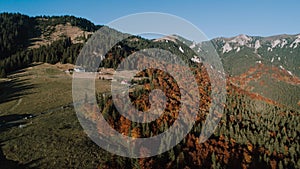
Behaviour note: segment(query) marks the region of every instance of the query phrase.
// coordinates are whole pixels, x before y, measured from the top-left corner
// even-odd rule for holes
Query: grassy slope
[[[0,143],[3,153],[7,159],[17,161],[29,167],[48,168],[95,168],[101,160],[105,156],[100,148],[96,145],[87,137],[76,118],[76,114],[71,106],[65,106],[72,102],[71,88],[72,80],[70,76],[58,69],[53,65],[44,64],[31,67],[10,76],[11,81],[0,81],[1,88],[0,101]],[[110,85],[105,81],[98,81],[97,86],[98,90],[106,91]],[[25,119],[20,117],[28,116],[30,114],[36,117]]]

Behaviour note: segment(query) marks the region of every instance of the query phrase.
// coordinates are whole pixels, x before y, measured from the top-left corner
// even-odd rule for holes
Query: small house
[[[81,67],[77,67],[73,69],[75,70],[73,71],[78,72],[85,72],[85,69]]]

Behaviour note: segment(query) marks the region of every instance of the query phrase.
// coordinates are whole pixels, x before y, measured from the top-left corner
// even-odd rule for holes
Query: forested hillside
[[[300,98],[300,34],[296,35],[279,35],[268,37],[264,37],[241,35],[229,38],[216,38],[211,40],[215,47],[221,59],[229,81],[236,86],[250,92],[263,96],[292,109],[300,110],[299,104]],[[184,39],[187,45],[196,50],[201,50],[202,44],[195,44]]]
[[[174,35],[170,37],[151,40],[136,36],[130,36],[113,46],[105,55],[104,59],[99,67],[116,69],[120,62],[135,52],[143,49],[154,48],[164,49],[180,57],[189,67],[198,84],[198,90],[201,100],[197,114],[196,122],[189,134],[177,145],[165,153],[149,158],[126,158],[111,154],[104,156],[94,153],[92,140],[84,141],[76,138],[87,138],[75,117],[77,128],[82,133],[62,138],[68,141],[68,148],[74,144],[69,144],[72,140],[78,141],[88,155],[99,158],[98,168],[214,168],[289,168],[300,168],[300,139],[299,108],[296,104],[300,101],[299,59],[300,45],[300,35],[261,38],[242,35],[231,38],[219,38],[211,40],[223,62],[227,80],[226,89],[227,93],[223,116],[214,133],[206,142],[199,144],[199,136],[212,102],[211,95],[212,87],[208,73],[208,69],[202,62],[205,58],[196,55],[194,49],[201,51],[206,42],[197,44]],[[61,63],[70,63],[74,64],[85,43],[91,38],[106,38],[101,36],[90,36],[100,27],[85,19],[71,16],[45,16],[31,17],[20,14],[1,13],[0,18],[0,78],[7,77],[10,81],[1,84],[5,89],[11,86],[5,83],[13,83],[13,78],[19,78],[14,72],[30,66],[35,62],[40,62],[52,64]],[[155,136],[166,131],[172,126],[178,115],[180,106],[180,88],[169,74],[157,69],[147,69],[138,73],[135,80],[128,82],[130,89],[129,96],[133,105],[142,112],[150,109],[149,94],[153,89],[161,89],[167,96],[167,104],[163,115],[151,123],[141,123],[133,122],[121,115],[114,106],[111,93],[102,91],[97,94],[98,107],[91,105],[87,100],[81,109],[89,111],[84,116],[99,133],[103,132],[103,125],[98,121],[101,114],[106,119],[112,128],[125,135],[138,138]],[[32,74],[37,73],[50,72],[49,78],[36,84],[48,87],[48,81],[54,81],[51,87],[56,88],[57,79],[68,82],[66,86],[70,88],[71,80],[70,75],[60,70],[47,68],[28,71],[28,78],[40,78]],[[62,159],[66,158],[65,166],[70,168],[82,160],[72,156],[72,152],[68,152],[70,157],[59,157]],[[67,119],[59,119],[63,121],[58,131],[66,129],[68,134],[74,129]],[[66,108],[71,115],[75,115],[72,104],[58,106],[65,118]],[[53,99],[56,104],[56,95],[64,95],[62,88],[58,93],[49,92],[44,96]],[[43,144],[47,149],[52,139],[61,140],[55,132]],[[104,26],[112,36],[121,36],[125,34]],[[102,57],[91,47],[89,52],[94,54],[92,62]],[[49,112],[49,119],[54,121],[52,125],[56,125],[57,114]],[[22,104],[22,98],[18,99],[10,109],[14,113],[15,104]],[[140,152],[155,151],[148,147],[141,147]],[[135,62],[128,61],[127,67],[136,67]],[[108,80],[97,79],[100,83],[111,84]],[[17,149],[12,146],[6,149],[10,153]],[[167,141],[158,144],[162,147],[171,143]],[[27,153],[25,159],[34,160]],[[178,70],[183,70],[179,65],[173,65]],[[48,120],[41,120],[46,127]],[[37,114],[42,118],[45,112]],[[187,77],[180,77],[187,81]],[[214,114],[221,117],[221,113]],[[121,143],[119,149],[124,148]],[[85,159],[88,164],[90,159]],[[42,104],[48,104],[47,100]]]
[[[299,158],[299,124],[296,122],[300,119],[298,110],[292,110],[281,104],[261,96],[242,89],[231,84],[230,80],[227,85],[227,98],[222,119],[217,129],[207,142],[200,144],[198,142],[200,133],[205,121],[211,102],[210,94],[211,90],[211,86],[207,70],[202,63],[195,61],[194,52],[183,43],[179,41],[167,41],[163,39],[158,41],[151,41],[136,37],[132,37],[115,45],[105,58],[103,66],[110,68],[115,68],[122,59],[128,55],[127,51],[136,51],[144,48],[157,47],[170,51],[181,57],[186,62],[189,64],[196,78],[199,88],[199,93],[201,97],[201,102],[196,123],[191,131],[182,142],[167,152],[151,158],[133,159],[114,156],[116,163],[110,162],[110,159],[99,165],[99,168],[171,168],[282,168],[299,168],[300,163]],[[164,132],[172,126],[178,114],[180,104],[180,100],[179,88],[174,80],[162,71],[151,69],[147,69],[136,76],[145,79],[139,80],[134,80],[130,83],[133,87],[129,94],[131,101],[136,108],[141,111],[145,111],[149,109],[149,93],[154,89],[160,89],[165,93],[168,98],[168,103],[162,116],[158,119],[149,123],[140,123],[132,122],[120,115],[115,106],[110,94],[98,93],[98,105],[103,116],[115,130],[125,135],[138,138],[151,137]],[[105,132],[102,125],[99,121],[97,108],[86,103],[84,109],[89,111],[85,118],[91,121],[95,128],[101,133]],[[141,146],[139,151],[142,152],[156,151],[150,148]],[[128,62],[128,67],[136,67],[135,63]],[[168,145],[168,142],[160,142],[161,147]],[[124,149],[123,145],[119,144],[119,149]],[[143,62],[142,58],[138,63]],[[185,76],[181,78],[185,81]],[[289,95],[288,90],[285,94]]]
[[[84,31],[91,32],[98,30],[101,26],[97,26],[85,19],[72,16],[45,16],[31,17],[21,14],[1,13],[0,16],[0,77],[6,77],[7,74],[13,71],[26,67],[33,62],[58,63],[56,62],[69,63],[73,63],[83,45],[82,43],[76,43],[72,42],[71,38],[62,34],[60,38],[51,40],[51,35],[55,30],[55,25],[64,25],[69,24],[72,26],[80,28]],[[41,36],[44,38],[48,38],[50,43],[46,43],[37,48],[30,48],[37,40],[41,41]],[[88,37],[77,37],[82,38],[82,42],[86,41]]]
[[[33,37],[34,37],[35,29],[35,20],[25,15],[17,14],[1,13],[0,16],[0,50],[1,56],[0,54],[0,59],[3,59],[8,57],[13,54],[14,54],[19,51],[23,51],[29,44],[29,39]]]

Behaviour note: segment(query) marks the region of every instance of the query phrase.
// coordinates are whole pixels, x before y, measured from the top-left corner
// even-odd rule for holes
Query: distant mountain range
[[[243,34],[230,38],[226,38],[222,37],[213,39],[210,41],[214,46],[218,53],[223,63],[224,68],[228,76],[229,81],[233,84],[247,91],[249,91],[271,99],[277,102],[294,108],[299,109],[300,97],[300,34],[294,35],[278,35],[269,37],[249,36]],[[198,44],[184,39],[183,42],[196,51],[201,51],[201,47],[205,42]],[[170,41],[170,36],[165,39]],[[195,61],[194,58],[190,59]]]
[[[228,57],[232,58],[232,57],[236,58],[242,55],[247,55],[247,60],[256,62],[247,62],[248,66],[253,66],[255,63],[262,64],[277,66],[282,69],[287,71],[291,76],[295,75],[300,77],[300,56],[300,34],[297,35],[280,35],[269,37],[257,37],[253,36],[241,35],[231,38],[217,38],[212,40],[221,56],[224,58]],[[242,73],[241,72],[233,67],[230,72],[230,73],[234,75]],[[232,62],[234,63],[235,58]]]
[[[296,35],[280,35],[268,37],[260,37],[241,35],[231,38],[217,38],[212,40],[212,41],[223,61],[224,66],[230,76],[230,81],[240,87],[247,90],[261,95],[283,104],[288,105],[294,108],[299,108],[300,94],[300,34]]]

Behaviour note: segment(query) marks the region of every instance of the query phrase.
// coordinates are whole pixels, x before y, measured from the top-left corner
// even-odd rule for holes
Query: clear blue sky
[[[122,16],[139,12],[161,12],[173,14],[186,19],[194,24],[204,32],[209,38],[213,38],[221,36],[225,37],[229,37],[241,34],[264,36],[283,34],[296,34],[300,33],[300,0],[294,0],[222,0],[171,0],[121,0],[117,1],[113,0],[63,0],[53,0],[49,1],[43,0],[0,0],[0,12],[17,12],[31,16],[42,15],[74,15],[88,19],[97,24],[105,24]]]

